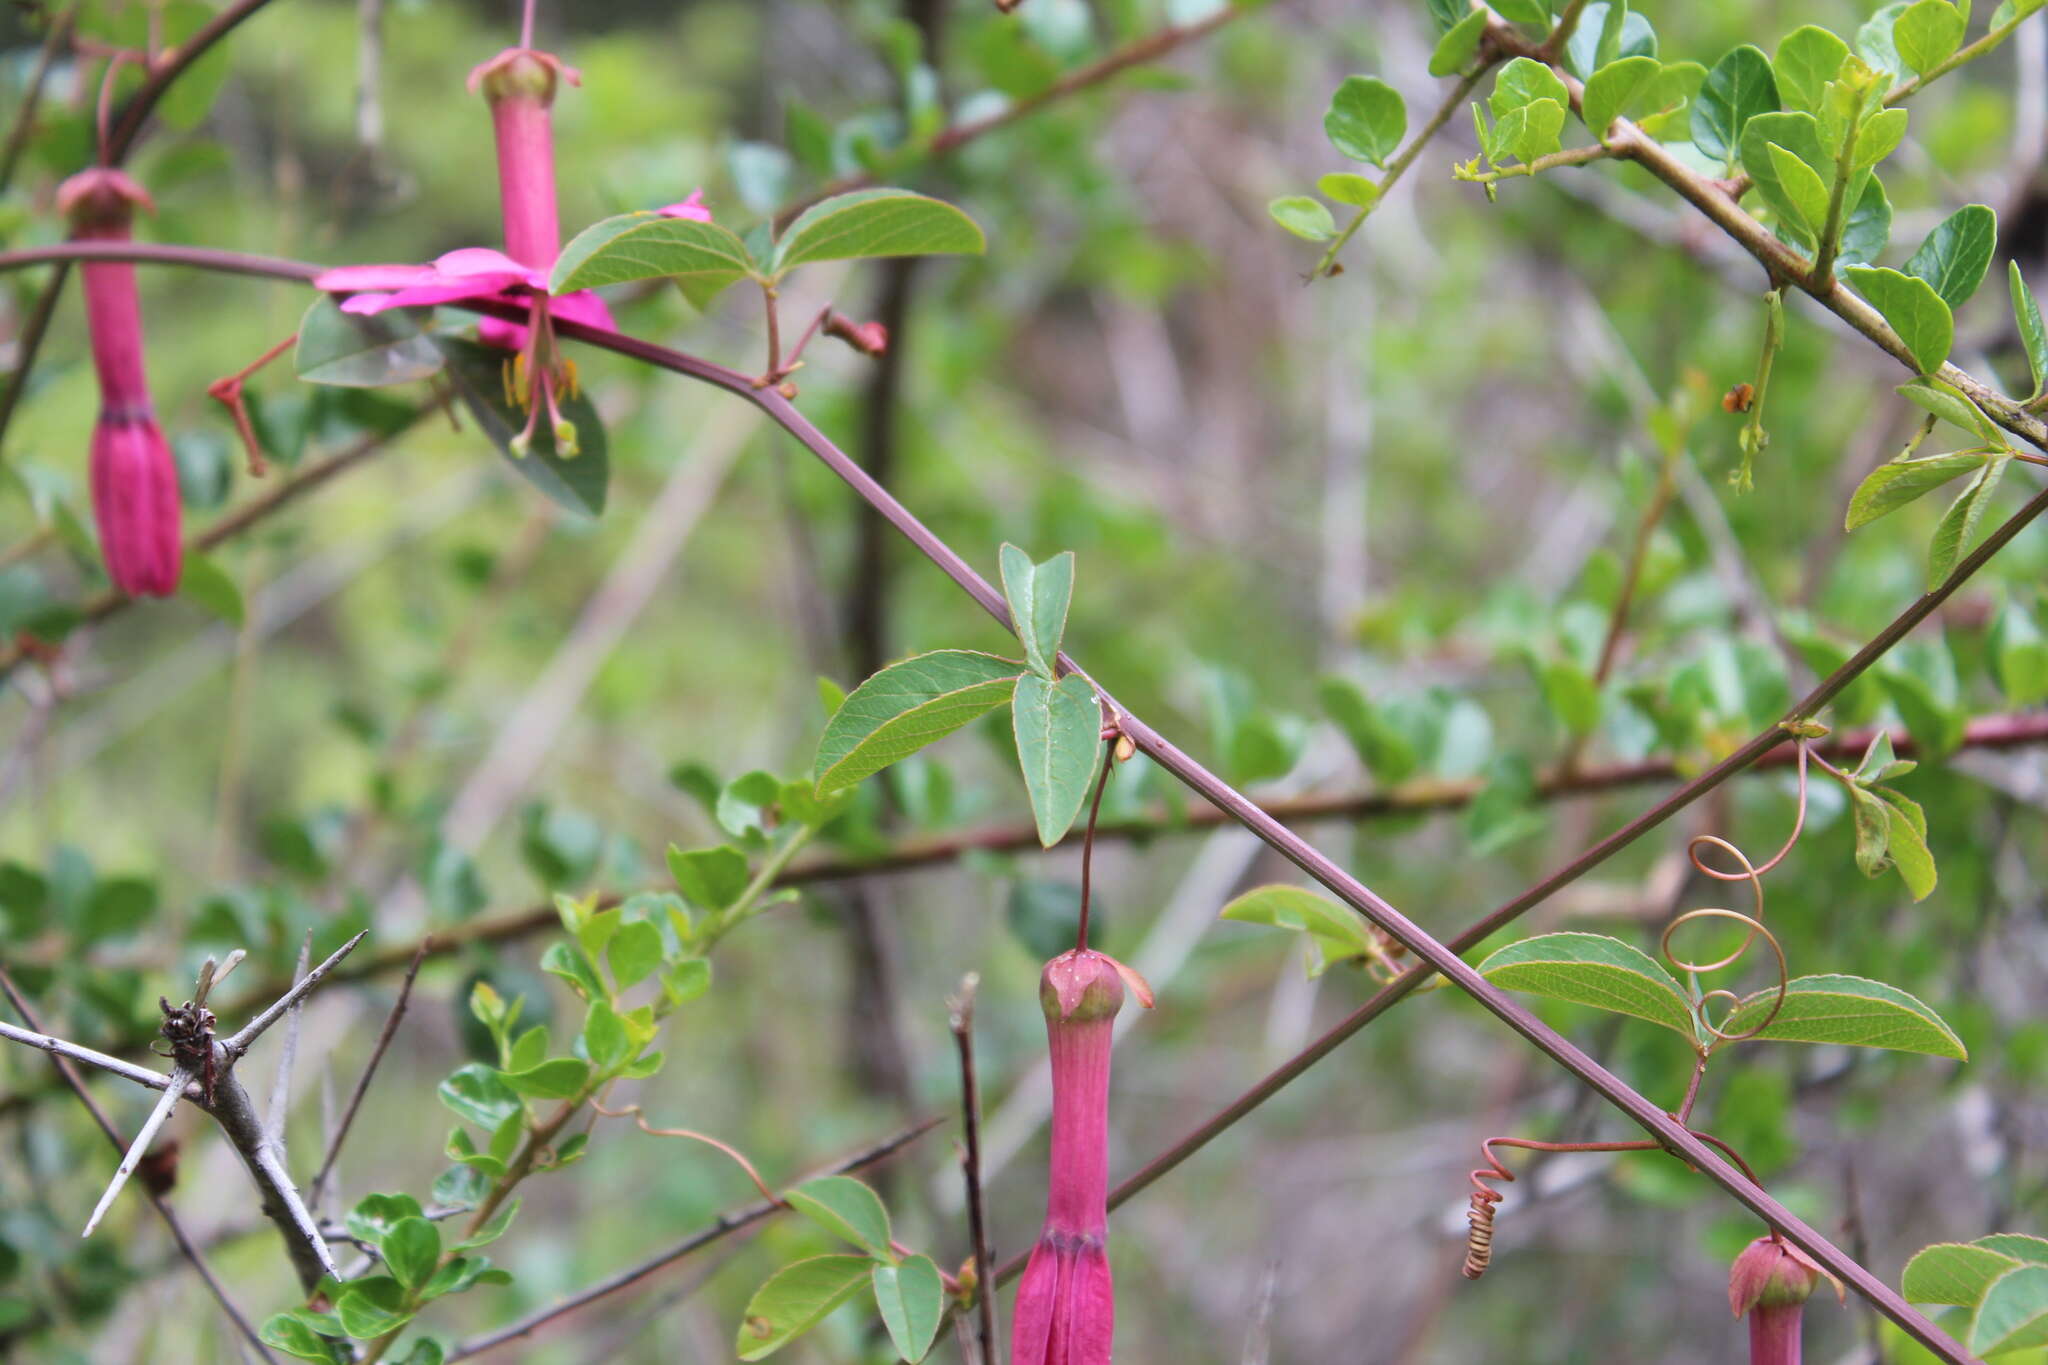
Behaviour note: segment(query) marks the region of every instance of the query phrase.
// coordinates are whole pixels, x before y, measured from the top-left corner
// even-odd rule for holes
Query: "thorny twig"
[[[308,1204],[317,1206],[362,1103],[405,1012],[420,967],[434,939],[430,935],[422,939],[414,953],[395,1002],[373,1046],[373,1050],[330,1138],[322,1163],[308,1186]]]

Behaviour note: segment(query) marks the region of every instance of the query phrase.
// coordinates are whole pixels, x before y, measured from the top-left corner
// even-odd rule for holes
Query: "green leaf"
[[[1916,1303],[1975,1306],[1996,1278],[2022,1263],[2017,1259],[1980,1245],[1945,1243],[1924,1247],[1908,1261],[1902,1273],[1901,1292],[1908,1301]]]
[[[409,1217],[395,1224],[385,1235],[381,1244],[381,1252],[386,1266],[399,1283],[409,1289],[418,1289],[428,1281],[438,1267],[441,1253],[440,1235],[434,1224],[423,1217]]]
[[[528,424],[525,410],[507,401],[503,371],[511,361],[509,354],[459,337],[436,335],[433,340],[446,361],[446,377],[480,428],[519,475],[560,506],[581,516],[598,517],[604,509],[609,479],[608,442],[604,425],[587,393],[557,396],[563,416],[577,428],[578,454],[568,455],[557,452],[552,426],[543,411],[527,455],[514,455],[510,443]]]
[[[749,883],[751,876],[746,855],[728,844],[686,852],[670,845],[667,856],[669,870],[679,889],[689,901],[704,910],[723,910],[737,900]]]
[[[1317,183],[1318,192],[1332,201],[1360,208],[1369,208],[1377,201],[1380,192],[1377,184],[1366,176],[1348,172],[1331,172],[1319,177]]]
[[[75,941],[81,946],[127,936],[140,930],[154,918],[158,903],[156,884],[143,878],[124,876],[105,879],[92,886],[74,932]]]
[[[2026,1264],[2007,1271],[1988,1287],[1970,1322],[1966,1344],[1973,1353],[1987,1355],[2048,1345],[2048,1265]]]
[[[1902,142],[1909,120],[1908,110],[1901,108],[1892,108],[1873,113],[1861,123],[1852,157],[1852,170],[1863,170],[1874,166],[1885,159]]]
[[[1703,154],[1734,166],[1743,128],[1752,117],[1779,109],[1779,98],[1768,57],[1754,45],[1742,45],[1731,50],[1709,71],[1691,107],[1692,140]]]
[[[410,1351],[402,1358],[397,1360],[396,1365],[445,1365],[446,1356],[444,1347],[434,1338],[420,1337],[413,1341]]]
[[[1838,244],[1838,262],[1844,266],[1869,263],[1882,254],[1888,244],[1892,222],[1892,209],[1881,181],[1874,174],[1866,182],[1848,218]]]
[[[1837,77],[1848,55],[1848,45],[1834,33],[1813,25],[1806,25],[1787,35],[1779,42],[1772,65],[1776,87],[1786,107],[1810,113],[1819,112],[1825,86]]]
[[[1990,446],[2002,444],[2004,440],[1999,428],[1965,395],[1955,387],[1937,379],[1919,378],[1899,387],[1896,391],[1926,411],[1975,436]]]
[[[560,294],[646,279],[673,278],[694,307],[703,308],[723,289],[754,272],[753,262],[741,238],[719,224],[643,211],[602,220],[576,235],[559,254],[550,276],[550,292]]]
[[[2009,261],[2009,283],[2015,320],[2028,360],[2033,383],[2033,396],[2037,397],[2048,390],[2048,328],[2044,328],[2042,313],[2020,269],[2018,261]]]
[[[1625,0],[1615,0],[1614,4],[1596,0],[1584,9],[1565,48],[1563,64],[1568,71],[1585,81],[1602,68],[1624,58],[1635,57],[1656,58],[1658,49],[1656,34],[1647,19],[1631,11]]]
[[[1855,47],[1858,53],[1870,64],[1897,78],[1903,77],[1905,69],[1894,42],[1894,24],[1907,7],[1907,0],[1895,0],[1877,10],[1858,30]]]
[[[376,1275],[353,1280],[343,1287],[335,1306],[335,1313],[343,1328],[352,1338],[371,1339],[398,1330],[415,1314],[405,1307],[406,1292],[390,1275]]]
[[[294,353],[295,372],[306,382],[339,387],[378,387],[416,381],[437,373],[443,366],[442,354],[404,309],[394,309],[372,317],[343,313],[334,297],[323,295],[308,309],[301,322]]]
[[[1645,102],[1646,112],[1640,117],[1639,124],[1649,136],[1662,140],[1682,139],[1690,136],[1690,106],[1707,77],[1707,69],[1698,62],[1678,61],[1664,64]]]
[[[1917,499],[1937,487],[1985,464],[1989,457],[1982,451],[1965,451],[1908,459],[1895,459],[1877,467],[1858,487],[1851,499],[1844,523],[1844,531],[1854,531]]]
[[[1629,114],[1638,100],[1655,88],[1661,66],[1654,57],[1631,55],[1601,66],[1586,83],[1582,98],[1582,108],[1585,125],[1604,141],[1605,131],[1616,118]]]
[[[2006,469],[2014,457],[2008,453],[2001,453],[1991,457],[1980,472],[1949,507],[1938,524],[1930,546],[1927,586],[1930,592],[1949,577],[1973,536]]]
[[[900,1266],[877,1263],[872,1266],[871,1281],[880,1316],[900,1357],[907,1362],[920,1362],[928,1353],[942,1321],[945,1294],[939,1272],[930,1258],[920,1254],[905,1259]]]
[[[1887,852],[1915,902],[1924,899],[1937,885],[1937,869],[1925,838],[1926,827],[1925,818],[1918,804],[1892,790],[1881,788],[1875,794],[1886,803],[1887,829]]]
[[[632,1041],[620,1016],[606,1000],[598,999],[590,1002],[581,1036],[584,1051],[591,1064],[601,1072],[612,1072],[632,1058],[634,1051]]]
[[[1308,933],[1318,950],[1318,958],[1309,965],[1309,976],[1318,976],[1332,964],[1372,955],[1376,945],[1366,925],[1355,912],[1320,895],[1295,886],[1277,884],[1256,888],[1232,900],[1219,912],[1224,919]]]
[[[1399,148],[1407,128],[1407,113],[1401,96],[1383,79],[1355,75],[1347,77],[1332,95],[1324,120],[1325,133],[1332,146],[1344,156],[1384,167]]]
[[[1967,1051],[1953,1030],[1929,1007],[1910,994],[1886,984],[1854,976],[1826,974],[1796,978],[1789,983],[1782,1008],[1757,1037],[1761,1040],[1862,1046],[1967,1060]],[[1777,993],[1774,987],[1745,998],[1720,1026],[1723,1033],[1738,1034],[1756,1026],[1768,1012]]]
[[[1935,228],[1904,265],[1905,273],[1926,280],[1951,309],[1959,308],[1979,287],[1987,271],[1995,249],[1997,234],[1996,213],[1986,205],[1972,204],[1956,211]]]
[[[1948,0],[1918,0],[1900,14],[1893,27],[1893,44],[1900,58],[1908,69],[1923,75],[1932,70],[1956,52],[1964,35],[1966,24],[1965,16]]]
[[[866,1250],[869,1254],[884,1261],[894,1262],[889,1215],[879,1196],[866,1183],[849,1176],[830,1176],[808,1181],[783,1194],[790,1206],[830,1233]]]
[[[803,1260],[783,1268],[763,1284],[748,1303],[734,1347],[739,1360],[750,1361],[762,1359],[809,1330],[859,1289],[870,1283],[871,1259],[865,1256],[831,1255]]]
[[[1507,945],[1487,958],[1478,968],[1480,974],[1501,987],[1564,1000],[1647,1020],[1674,1030],[1691,1042],[1695,1035],[1693,1014],[1679,985],[1665,968],[1636,948],[1612,937],[1580,932],[1563,932],[1536,936]]]
[[[2035,1264],[2048,1264],[2048,1239],[2026,1234],[1998,1233],[1976,1239],[1971,1245],[1990,1250],[2024,1263]]]
[[[1579,736],[1589,735],[1598,726],[1602,708],[1600,691],[1591,674],[1571,659],[1553,659],[1541,663],[1536,671],[1546,705],[1570,735]]]
[[[1023,550],[1006,542],[1000,552],[1001,580],[1015,630],[1024,646],[1027,663],[1047,680],[1056,677],[1055,666],[1068,616],[1075,572],[1075,555],[1069,550],[1036,565]]]
[[[493,1130],[521,1109],[519,1098],[506,1084],[495,1069],[473,1062],[462,1067],[440,1083],[438,1092],[443,1103],[460,1117],[486,1130]]]
[[[1499,15],[1510,22],[1539,26],[1548,25],[1549,13],[1545,0],[1501,0],[1491,6]]]
[[[489,1244],[500,1238],[509,1227],[519,1211],[522,1202],[520,1198],[514,1197],[506,1201],[483,1226],[454,1245],[450,1250],[458,1253],[473,1250]]]
[[[580,948],[566,942],[558,941],[549,945],[538,962],[542,970],[569,983],[581,997],[587,1000],[601,997],[605,992],[594,966]]]
[[[1547,99],[1561,107],[1569,107],[1569,95],[1563,80],[1546,64],[1527,57],[1518,57],[1501,68],[1489,101],[1489,107],[1497,119],[1504,119],[1516,110]]]
[[[960,209],[936,199],[897,188],[874,188],[838,195],[815,204],[792,222],[775,247],[772,272],[778,277],[797,266],[818,261],[945,254],[980,254],[987,244],[981,228]]]
[[[1890,867],[1889,841],[1891,825],[1889,806],[1865,788],[1856,786],[1850,788],[1856,845],[1855,856],[1859,870],[1867,877],[1876,878]]]
[[[1543,99],[1513,109],[1495,125],[1489,143],[1489,155],[1497,162],[1512,157],[1526,163],[1561,149],[1561,134],[1566,119],[1565,106],[1555,101]]]
[[[622,925],[608,948],[608,961],[617,987],[622,993],[647,978],[662,964],[666,950],[660,929],[650,920],[636,920]]]
[[[1843,272],[1851,284],[1872,304],[1898,334],[1919,373],[1926,374],[1937,372],[1946,360],[1953,343],[1953,317],[1950,308],[1931,285],[1923,279],[1886,268],[1854,266]]]
[[[1821,145],[1819,127],[1813,116],[1805,113],[1768,112],[1752,118],[1745,126],[1739,145],[1738,163],[1750,175],[1760,196],[1780,217],[1800,228],[1809,218],[1781,181],[1777,158],[1772,153],[1773,145],[1793,154],[1814,178],[1825,185],[1835,169]],[[1807,228],[1806,235],[1812,237],[1815,230]]]
[[[1295,195],[1275,198],[1268,205],[1269,214],[1275,222],[1294,235],[1310,241],[1325,241],[1335,235],[1336,225],[1327,207],[1318,201],[1306,196]]]
[[[1011,700],[1021,669],[1014,661],[966,650],[942,650],[909,658],[881,670],[854,690],[826,725],[815,762],[814,779],[820,797],[849,787]]]
[[[478,1284],[508,1284],[513,1279],[508,1272],[491,1266],[488,1258],[461,1256],[453,1259],[441,1266],[421,1292],[422,1302],[463,1292]],[[578,1134],[563,1143],[561,1150],[567,1152],[571,1143],[588,1135]]]
[[[1999,687],[2010,704],[2021,707],[2033,706],[2048,698],[2048,642],[2034,616],[2019,600],[2007,603],[1995,622],[1990,638],[1993,672]]]
[[[1817,238],[1825,224],[1830,196],[1829,188],[1815,171],[1796,155],[1774,142],[1766,147],[1778,181],[1795,213],[1795,222],[1804,227],[1810,236]]]
[[[1339,726],[1377,782],[1395,785],[1412,775],[1422,760],[1413,736],[1371,700],[1360,686],[1346,678],[1330,677],[1319,682],[1319,697],[1326,713]]]
[[[332,1343],[318,1333],[313,1326],[291,1313],[280,1313],[272,1316],[263,1323],[260,1336],[264,1343],[295,1358],[331,1364],[342,1359]]]
[[[1023,775],[1041,842],[1047,849],[1058,843],[1078,817],[1092,787],[1102,745],[1100,709],[1092,686],[1079,675],[1068,675],[1055,685],[1032,673],[1016,680],[1013,704],[1013,728]]]
[[[423,1210],[417,1199],[407,1194],[373,1193],[362,1198],[345,1216],[344,1225],[351,1237],[360,1241],[379,1244],[390,1229],[406,1219],[422,1216]]]
[[[1472,9],[1439,39],[1428,63],[1428,74],[1437,77],[1448,76],[1464,68],[1477,56],[1489,16],[1484,9]]]
[[[565,1099],[579,1094],[586,1084],[590,1069],[588,1063],[574,1058],[554,1058],[521,1071],[500,1073],[505,1084],[516,1093],[530,1098],[549,1099]]]

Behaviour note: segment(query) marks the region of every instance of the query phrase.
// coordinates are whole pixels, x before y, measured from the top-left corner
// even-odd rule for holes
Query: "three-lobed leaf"
[[[811,1329],[828,1314],[870,1281],[871,1258],[857,1255],[829,1255],[803,1260],[782,1268],[758,1289],[747,1305],[735,1344],[736,1357],[744,1362],[763,1359]]]
[[[1761,1040],[1861,1046],[1967,1060],[1966,1049],[1952,1028],[1931,1008],[1907,992],[1880,982],[1849,975],[1825,974],[1797,978],[1789,982],[1781,1008],[1756,1037]],[[1722,1033],[1739,1034],[1757,1026],[1771,1009],[1778,992],[1773,987],[1745,998],[1720,1026]]]
[[[1335,150],[1352,159],[1384,167],[1399,148],[1407,127],[1407,112],[1401,96],[1388,83],[1375,77],[1353,75],[1346,78],[1333,93],[1324,118],[1325,134]]]
[[[1072,673],[1055,684],[1034,673],[1017,679],[1012,705],[1013,729],[1021,767],[1041,843],[1048,848],[1059,842],[1077,818],[1093,784],[1101,746],[1101,714],[1094,690],[1087,680]]]
[[[1844,269],[1844,276],[1884,318],[1899,337],[1919,373],[1932,374],[1940,369],[1953,346],[1954,326],[1952,310],[1931,284],[1922,278],[1886,268],[1857,266]]]
[[[1664,967],[1634,947],[1610,936],[1579,932],[1562,932],[1535,936],[1503,947],[1479,965],[1479,973],[1498,986],[1586,1005],[1664,1025],[1692,1041],[1695,1036],[1694,1015],[1678,983]]]
[[[987,243],[981,228],[960,209],[936,199],[898,188],[872,188],[835,196],[814,205],[792,222],[775,245],[771,270],[776,277],[802,264],[828,260],[954,254],[981,254]]]
[[[974,651],[945,650],[914,656],[879,671],[850,693],[825,726],[814,768],[814,784],[821,797],[843,790],[1010,701],[1022,669],[1017,662]]]

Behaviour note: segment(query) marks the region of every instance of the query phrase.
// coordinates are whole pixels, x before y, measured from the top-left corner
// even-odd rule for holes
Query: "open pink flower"
[[[1145,1006],[1152,1002],[1140,979],[1105,954],[1078,948],[1052,959],[1042,972],[1040,998],[1047,1022],[1053,1090],[1052,1133],[1046,1219],[1019,1284],[1014,1312],[1011,1365],[1109,1365],[1114,1332],[1114,1299],[1111,1269],[1106,1255],[1107,1105],[1114,1018],[1123,1004],[1127,977]]]
[[[181,575],[181,503],[175,461],[155,418],[145,370],[143,330],[134,267],[125,262],[93,261],[81,266],[92,352],[101,393],[101,410],[91,443],[90,478],[95,518],[109,575],[118,590],[134,596],[168,596],[175,592]],[[99,167],[76,174],[59,187],[58,202],[78,240],[128,241],[135,207],[154,208],[145,190],[118,169]]]

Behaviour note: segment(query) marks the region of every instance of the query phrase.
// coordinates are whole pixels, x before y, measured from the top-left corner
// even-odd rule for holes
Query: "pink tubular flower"
[[[472,70],[468,85],[491,103],[506,250],[472,247],[449,252],[427,265],[381,265],[344,267],[326,272],[314,281],[318,289],[352,295],[341,305],[344,312],[369,315],[389,309],[482,299],[524,305],[529,309],[525,323],[487,316],[480,321],[479,336],[483,343],[517,353],[506,373],[507,392],[529,412],[526,428],[512,441],[515,454],[527,451],[545,406],[558,454],[576,454],[576,430],[561,412],[561,399],[577,393],[575,364],[561,355],[552,324],[557,318],[611,332],[616,326],[603,300],[588,290],[553,298],[547,280],[561,249],[550,110],[561,80],[580,85],[578,73],[551,54],[525,46],[508,49]],[[696,193],[662,213],[710,220]]]
[[[1773,1234],[1753,1241],[1734,1261],[1729,1284],[1730,1306],[1737,1317],[1748,1315],[1751,1365],[1800,1365],[1803,1306],[1823,1276],[1833,1281],[1800,1250]],[[1839,1298],[1844,1292],[1838,1281],[1835,1286]]]
[[[154,415],[145,370],[142,322],[133,265],[124,262],[94,261],[81,266],[92,351],[101,392],[102,407],[91,444],[90,477],[95,515],[108,572],[117,589],[132,596],[169,596],[177,589],[181,568],[181,505],[175,462]],[[58,202],[78,240],[128,241],[136,205],[154,209],[146,192],[122,171],[101,167],[75,174],[59,188]]]
[[[1106,954],[1078,948],[1052,959],[1042,972],[1040,998],[1047,1021],[1053,1089],[1052,1133],[1046,1219],[1018,1287],[1010,1352],[1013,1365],[1109,1365],[1114,1331],[1114,1301],[1111,1269],[1106,1255],[1107,1105],[1114,1018],[1123,1004],[1126,980],[1147,1008],[1152,1000],[1142,981]]]

